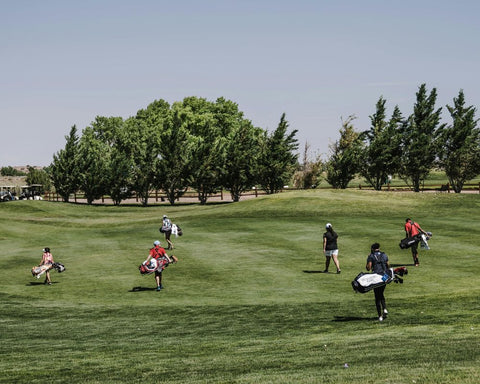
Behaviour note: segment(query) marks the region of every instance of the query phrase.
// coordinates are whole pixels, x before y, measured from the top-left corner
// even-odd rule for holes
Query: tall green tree
[[[106,186],[114,205],[119,205],[121,201],[131,197],[133,188],[132,181],[132,177],[133,163],[130,154],[130,143],[127,139],[124,124],[123,118],[119,117],[109,117],[97,116],[94,122],[92,122],[92,127],[98,139],[108,146],[110,155],[109,170],[105,176],[107,177]]]
[[[404,125],[402,136],[402,154],[400,171],[400,175],[407,183],[412,185],[414,191],[419,192],[422,184],[429,174],[435,163],[437,144],[436,145],[437,132],[440,127],[440,122],[441,108],[435,109],[435,105],[437,97],[437,93],[434,87],[428,95],[426,84],[422,84],[416,94],[416,101],[413,112]]]
[[[127,132],[126,146],[130,146],[127,153],[129,160],[132,165],[132,187],[140,198],[142,205],[148,205],[149,194],[151,190],[158,187],[158,180],[160,169],[160,164],[162,157],[162,147],[170,146],[170,143],[162,141],[162,135],[165,129],[165,125],[170,113],[170,106],[165,100],[156,100],[143,109],[139,110],[134,118],[128,119],[125,127]]]
[[[441,127],[440,132],[438,146],[438,161],[440,166],[444,169],[450,184],[456,193],[460,193],[466,181],[475,178],[480,172],[480,130],[477,125],[479,120],[475,118],[476,108],[473,106],[466,106],[464,92],[460,90],[458,96],[453,99],[454,106],[446,106],[452,118],[452,124],[446,127]]]
[[[65,148],[54,154],[52,162],[48,168],[48,172],[56,191],[62,198],[63,202],[68,202],[70,195],[78,191],[80,181],[80,177],[78,161],[78,143],[79,139],[76,126],[73,125],[68,136],[65,136],[66,141]]]
[[[385,106],[386,100],[381,96],[376,105],[376,110],[374,114],[370,116],[371,124],[371,128],[362,134],[365,145],[361,155],[360,168],[360,173],[375,190],[381,190],[382,186],[387,182],[388,175],[392,175],[398,171],[401,153],[401,137],[402,115],[397,105],[389,121],[386,120],[386,110]]]
[[[92,127],[86,127],[83,131],[82,135],[79,141],[78,150],[78,157],[79,181],[80,179],[79,187],[84,193],[88,204],[92,204],[94,200],[96,200],[108,193],[108,185],[110,166],[110,147],[104,141],[97,137],[96,133]]]
[[[260,152],[257,169],[257,179],[263,190],[268,194],[272,194],[281,191],[286,184],[288,184],[295,170],[297,162],[298,156],[295,152],[298,148],[298,141],[296,137],[298,130],[294,130],[289,133],[287,132],[289,125],[284,113],[281,117],[280,121],[276,130],[269,134],[265,132],[261,142]]]
[[[192,146],[189,185],[195,189],[199,200],[201,204],[206,204],[209,195],[217,193],[222,187],[221,183],[225,160],[225,148],[226,138],[222,134],[222,130],[215,116],[215,104],[204,99],[194,97],[184,98],[182,103],[184,123],[192,141]]]
[[[256,171],[261,147],[260,145],[263,131],[259,128],[254,127],[250,121],[240,117],[233,125],[228,135],[225,151],[225,170],[223,176],[223,186],[229,190],[233,201],[238,202],[243,193],[255,186],[257,180],[256,175]]]
[[[340,130],[340,139],[330,146],[330,156],[326,164],[326,180],[334,189],[345,189],[359,171],[360,158],[362,151],[362,142],[360,133],[355,130],[352,122],[356,117],[351,115],[344,122],[342,118],[342,127]]]
[[[187,119],[181,103],[174,103],[167,117],[164,122],[163,128],[160,133],[160,137],[161,145],[157,171],[156,185],[164,191],[170,204],[173,206],[178,198],[184,195],[188,188],[192,173],[192,154],[194,147],[194,141],[191,136],[185,123]]]

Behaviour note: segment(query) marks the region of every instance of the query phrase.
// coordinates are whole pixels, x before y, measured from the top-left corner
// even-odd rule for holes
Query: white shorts
[[[325,256],[328,257],[334,256],[338,256],[338,249],[334,249],[336,250],[326,250],[325,252]]]

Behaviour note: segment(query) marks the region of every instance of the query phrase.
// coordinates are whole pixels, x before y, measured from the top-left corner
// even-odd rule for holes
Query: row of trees
[[[153,189],[162,189],[171,205],[190,188],[196,190],[200,203],[205,204],[209,196],[224,188],[230,191],[233,200],[237,202],[243,192],[258,184],[268,193],[276,193],[289,182],[297,164],[297,130],[288,133],[288,124],[283,113],[275,131],[269,132],[254,126],[246,119],[236,103],[222,98],[212,102],[202,98],[189,97],[171,105],[163,100],[155,101],[129,118],[99,116],[79,134],[75,125],[66,138],[66,146],[54,155],[52,163],[47,169],[57,193],[67,202],[73,193],[82,190],[89,204],[105,195],[109,195],[117,205],[135,193],[144,205],[148,204],[149,192]]]
[[[375,113],[370,116],[371,126],[369,130],[362,132],[355,131],[353,124],[355,117],[351,116],[342,123],[339,140],[332,145],[330,157],[325,165],[327,182],[335,188],[346,188],[349,182],[359,173],[374,189],[381,190],[389,175],[397,174],[417,192],[433,168],[443,169],[453,190],[459,194],[466,182],[480,174],[480,130],[477,125],[479,119],[475,119],[476,108],[466,105],[464,93],[460,90],[458,96],[453,99],[453,106],[446,105],[453,122],[449,125],[441,123],[441,108],[435,108],[437,93],[435,87],[429,92],[423,83],[418,90],[412,114],[405,119],[397,105],[390,118],[386,116],[386,100],[382,97],[377,101]]]

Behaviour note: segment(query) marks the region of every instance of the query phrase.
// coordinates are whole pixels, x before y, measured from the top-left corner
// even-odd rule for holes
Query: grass
[[[0,291],[1,314],[0,323],[0,383],[271,383],[477,383],[480,376],[479,329],[478,245],[480,196],[476,194],[393,193],[366,191],[313,190],[283,193],[233,204],[221,204],[138,207],[89,206],[38,201],[22,201],[0,204],[0,243],[2,247]],[[354,294],[350,282],[363,269],[371,242],[379,241],[393,264],[407,265],[410,272],[403,285],[393,283],[385,289],[390,315],[382,324],[377,322],[373,294]],[[165,291],[155,292],[153,276],[141,276],[137,269],[156,237],[164,212],[183,228],[185,236],[175,239],[175,253],[181,261],[164,272]],[[420,252],[421,267],[411,267],[411,252],[399,250],[398,243],[403,236],[403,222],[408,215],[435,234],[430,243],[432,250]],[[320,274],[325,261],[320,249],[325,222],[332,222],[339,235],[341,274]],[[28,271],[41,259],[41,247],[50,246],[56,260],[63,262],[68,269],[62,274],[52,273],[53,286],[41,285]]]

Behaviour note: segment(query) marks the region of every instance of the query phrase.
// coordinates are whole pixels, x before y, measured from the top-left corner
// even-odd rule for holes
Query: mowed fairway
[[[480,382],[480,292],[479,275],[480,194],[397,193],[362,191],[313,190],[285,193],[229,204],[162,206],[90,206],[38,201],[20,201],[0,204],[0,305],[0,383],[472,383]],[[377,321],[373,293],[354,294],[350,281],[363,270],[371,243],[378,241],[394,265],[405,265],[410,269],[403,285],[390,283],[385,292],[390,315],[382,324]],[[158,230],[162,214],[167,214],[184,230],[184,236],[174,239],[179,263],[164,271],[164,291],[155,292],[154,276],[140,276],[137,266],[145,259],[155,239],[163,240]],[[430,251],[420,251],[420,267],[413,268],[410,250],[399,250],[405,217],[412,217],[433,234]],[[322,236],[326,222],[331,222],[339,235],[341,274],[323,274]],[[49,246],[56,260],[68,268],[64,273],[51,272],[53,286],[46,286],[30,275],[30,268],[41,260],[41,248]]]

